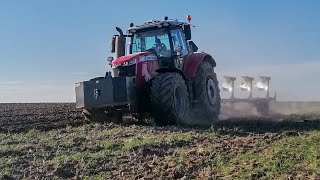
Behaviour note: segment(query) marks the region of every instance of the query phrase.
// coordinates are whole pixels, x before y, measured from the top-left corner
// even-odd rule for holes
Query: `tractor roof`
[[[161,21],[157,20],[152,20],[145,23],[141,25],[134,25],[128,29],[128,32],[134,33],[136,32],[140,32],[148,30],[159,29],[165,27],[173,27],[180,26],[187,23],[183,22],[180,22],[176,20],[165,20]]]

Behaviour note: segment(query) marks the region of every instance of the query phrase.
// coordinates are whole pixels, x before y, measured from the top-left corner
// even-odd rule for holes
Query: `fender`
[[[206,53],[195,53],[191,54],[186,57],[184,66],[183,71],[186,77],[190,79],[191,78],[195,77],[198,67],[201,63],[202,61],[206,60],[212,64],[214,68],[215,66],[216,68],[216,63],[212,56]]]

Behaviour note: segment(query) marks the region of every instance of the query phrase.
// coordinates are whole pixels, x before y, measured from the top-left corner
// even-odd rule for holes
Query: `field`
[[[132,124],[128,125],[87,123],[83,118],[80,112],[75,109],[73,104],[0,104],[0,179],[138,179],[142,178],[147,179],[289,179],[320,179],[320,116],[313,112],[320,112],[320,103],[283,103],[272,104],[273,117],[257,117],[244,105],[237,107],[235,111],[231,111],[227,106],[223,107],[221,120],[208,129],[180,127],[158,127],[147,124]],[[291,113],[304,113],[304,115],[293,114],[287,115]],[[239,113],[243,117],[236,117]]]

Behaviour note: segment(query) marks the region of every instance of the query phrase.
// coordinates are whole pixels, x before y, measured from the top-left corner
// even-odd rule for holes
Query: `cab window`
[[[181,47],[182,49],[182,54],[184,55],[188,55],[189,51],[188,50],[188,46],[187,46],[183,32],[181,29],[175,29],[177,30],[172,30],[171,33],[173,44],[174,50],[177,47]]]
[[[166,30],[154,30],[156,31],[152,31],[140,33],[135,34],[133,38],[132,47],[132,53],[141,52],[152,50],[160,57],[170,57],[171,55],[170,43],[168,34]]]

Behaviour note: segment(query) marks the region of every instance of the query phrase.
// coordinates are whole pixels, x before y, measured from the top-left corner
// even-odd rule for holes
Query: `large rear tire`
[[[206,126],[210,126],[214,121],[218,119],[219,113],[220,115],[221,101],[220,92],[218,82],[214,68],[212,64],[204,60],[199,66],[197,70],[196,76],[194,80],[195,82],[196,100],[193,105],[193,111],[197,113],[203,115],[192,123],[196,125]]]
[[[188,91],[187,87],[183,78],[179,73],[168,72],[166,73],[162,73],[158,75],[152,80],[150,89],[151,91],[151,97],[152,115],[157,125],[165,125],[182,124],[184,118],[187,116],[190,104]]]

